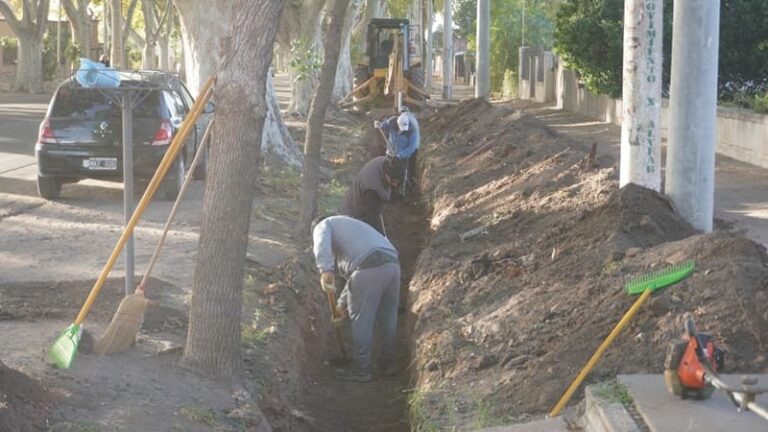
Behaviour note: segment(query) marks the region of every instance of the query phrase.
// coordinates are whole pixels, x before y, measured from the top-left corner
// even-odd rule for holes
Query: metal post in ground
[[[670,196],[682,216],[697,229],[709,232],[713,227],[714,180],[715,174],[715,147],[717,111],[717,96],[720,0],[674,0],[670,102],[670,115],[665,194]]]
[[[661,96],[662,70],[663,0],[625,0],[623,66],[623,115],[621,139],[620,170],[620,186],[632,183],[658,191],[661,187]]]
[[[443,96],[443,100],[452,100],[453,88],[453,70],[454,64],[453,59],[454,55],[453,50],[452,19],[452,0],[444,0],[443,20]]]
[[[488,99],[490,91],[489,54],[490,28],[490,0],[478,0],[477,7],[477,33],[476,37],[477,43],[476,70],[476,76],[475,97]]]
[[[433,77],[432,75],[433,71],[433,43],[432,30],[434,13],[433,12],[433,0],[427,0],[427,28],[426,41],[425,64],[425,85],[427,93],[431,92]]]
[[[133,161],[133,141],[132,128],[133,92],[127,88],[122,91],[122,136],[123,158],[124,202],[124,212],[125,224],[127,225],[133,213],[134,208],[133,197],[134,188]],[[124,251],[126,268],[125,269],[125,294],[129,296],[134,290],[134,236],[132,233],[126,243]]]

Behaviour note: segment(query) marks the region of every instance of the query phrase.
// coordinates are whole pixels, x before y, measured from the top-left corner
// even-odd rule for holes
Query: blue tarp
[[[107,67],[101,63],[84,58],[80,58],[80,67],[75,75],[76,80],[84,87],[89,88],[117,88],[120,84],[120,78],[119,73],[115,70]]]

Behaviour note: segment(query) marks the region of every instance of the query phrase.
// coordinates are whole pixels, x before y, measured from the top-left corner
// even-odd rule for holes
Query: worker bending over
[[[382,220],[384,205],[390,200],[392,189],[397,189],[404,175],[403,165],[386,156],[379,156],[368,161],[355,177],[340,208],[340,214],[347,215],[365,222],[382,234],[386,236]]]
[[[313,250],[317,266],[321,274],[321,285],[326,289],[334,289],[334,270],[348,281],[338,301],[337,308],[347,311],[351,323],[354,366],[350,369],[337,370],[337,376],[341,379],[352,381],[367,382],[372,381],[371,355],[375,322],[382,333],[382,352],[378,370],[387,377],[396,373],[395,356],[397,325],[397,314],[399,302],[400,270],[397,251],[390,241],[366,223],[347,216],[332,216],[325,218],[317,218],[312,223]]]

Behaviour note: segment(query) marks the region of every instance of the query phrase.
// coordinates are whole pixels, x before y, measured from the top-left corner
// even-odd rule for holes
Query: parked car
[[[139,183],[148,181],[153,175],[184,119],[190,112],[193,100],[185,85],[175,76],[160,72],[125,73],[118,90],[97,89],[82,87],[73,77],[60,84],[50,102],[45,119],[41,123],[35,150],[38,168],[37,182],[39,195],[47,200],[59,197],[63,184],[76,182],[82,179],[96,179],[112,181],[123,181],[122,116],[119,88],[132,87],[137,94],[133,111],[134,178]],[[167,200],[175,199],[183,182],[185,168],[196,152],[213,108],[210,103],[191,131],[182,151],[158,190],[160,197]],[[193,173],[196,179],[203,179],[205,174],[204,160]]]

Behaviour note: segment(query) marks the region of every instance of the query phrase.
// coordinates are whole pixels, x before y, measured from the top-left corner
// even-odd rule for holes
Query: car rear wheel
[[[62,184],[61,180],[55,177],[43,177],[38,175],[37,180],[37,186],[38,192],[40,197],[49,200],[55,199],[60,196]]]
[[[185,175],[185,169],[184,158],[180,154],[172,166],[169,174],[173,174],[174,178],[166,178],[161,185],[161,199],[168,201],[175,201],[183,184]]]

